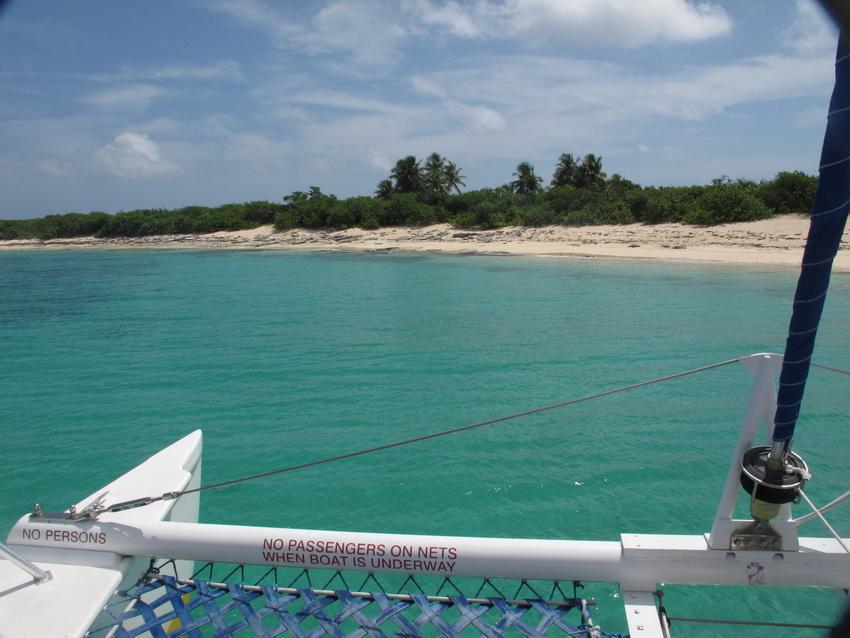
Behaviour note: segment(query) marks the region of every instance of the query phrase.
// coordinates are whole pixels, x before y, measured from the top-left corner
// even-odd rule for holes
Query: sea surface
[[[756,268],[514,257],[224,251],[121,251],[39,252],[0,252],[0,538],[37,501],[46,509],[63,509],[193,429],[204,429],[204,482],[220,481],[485,420],[756,352],[783,350],[797,272]],[[477,430],[203,494],[202,522],[407,533],[617,540],[620,533],[703,533],[710,526],[747,400],[749,375],[737,364],[695,376]],[[815,369],[811,376],[795,447],[808,460],[814,475],[808,494],[822,504],[847,489],[849,378]],[[665,603],[671,615],[830,623],[839,599],[830,591],[666,587]],[[820,363],[850,369],[850,278],[836,275],[831,289],[816,353]],[[625,631],[621,602],[613,586],[587,584],[599,603],[595,618],[608,630]],[[774,631],[678,624],[678,635],[787,635]],[[850,535],[850,506],[829,516],[844,537]],[[815,521],[803,528],[808,535],[827,535]]]

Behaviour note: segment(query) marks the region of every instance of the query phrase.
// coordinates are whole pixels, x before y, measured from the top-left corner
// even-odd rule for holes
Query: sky
[[[285,194],[315,186],[341,197],[370,195],[400,157],[438,152],[461,166],[468,190],[507,184],[518,163],[528,160],[547,183],[560,153],[602,155],[604,169],[645,185],[702,184],[721,176],[768,180],[782,169],[816,173],[832,79],[837,32],[814,0],[340,0],[275,2],[271,0],[149,0],[141,4],[100,0],[14,0],[0,5],[0,220],[76,211],[115,211],[261,200],[280,201]]]

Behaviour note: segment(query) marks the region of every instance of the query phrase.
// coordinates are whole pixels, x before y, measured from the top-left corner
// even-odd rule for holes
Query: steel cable
[[[450,429],[418,436],[377,446],[323,458],[278,469],[180,491],[168,492],[157,497],[147,497],[119,503],[106,507],[104,511],[114,512],[142,506],[162,500],[169,500],[185,495],[219,488],[304,469],[434,439],[512,420],[610,396],[632,390],[677,379],[739,362],[743,357],[736,358],[648,380],[521,412]]]

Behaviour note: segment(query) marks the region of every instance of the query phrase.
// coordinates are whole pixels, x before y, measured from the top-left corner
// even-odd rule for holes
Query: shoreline
[[[694,262],[782,267],[799,267],[809,223],[808,216],[782,215],[771,219],[706,227],[675,224],[566,227],[560,226],[532,227],[508,227],[490,230],[472,230],[456,229],[446,224],[423,227],[390,227],[373,230],[355,228],[342,230],[294,230],[275,232],[270,225],[242,231],[222,231],[199,235],[175,235],[117,238],[82,237],[50,240],[0,240],[0,251],[21,250],[131,250],[135,249],[210,250],[280,250],[366,252],[410,252],[414,253],[616,259],[664,262]],[[850,257],[846,250],[835,258],[834,272],[850,272]],[[850,248],[850,230],[845,230],[841,248]]]

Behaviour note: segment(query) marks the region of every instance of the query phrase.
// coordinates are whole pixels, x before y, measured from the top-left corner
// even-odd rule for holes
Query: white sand
[[[523,228],[513,227],[484,231],[454,229],[445,224],[426,227],[387,228],[371,231],[352,229],[337,231],[299,229],[275,233],[271,225],[243,231],[223,231],[201,235],[183,235],[101,239],[91,237],[45,241],[31,240],[0,241],[0,249],[142,249],[285,249],[347,251],[404,251],[444,253],[525,255],[563,257],[591,257],[615,259],[644,259],[666,261],[690,261],[792,267],[799,267],[809,222],[805,216],[783,215],[769,220],[704,227],[689,226],[677,224]],[[840,251],[835,263],[835,271],[850,272],[850,253]],[[842,241],[843,250],[850,246],[850,229]]]

